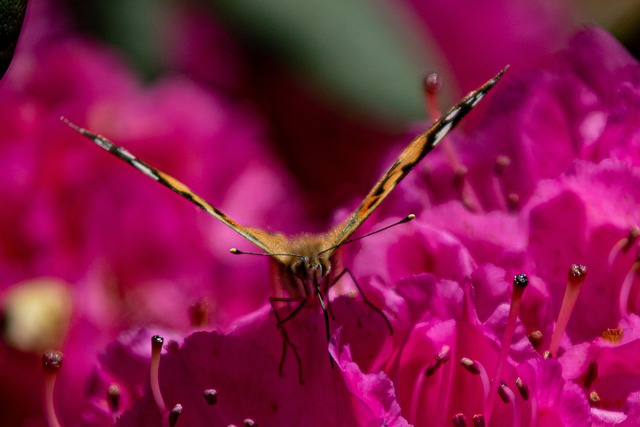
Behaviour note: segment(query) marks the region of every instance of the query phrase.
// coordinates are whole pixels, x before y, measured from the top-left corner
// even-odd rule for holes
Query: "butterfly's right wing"
[[[269,254],[274,253],[274,244],[269,245],[269,241],[279,242],[281,237],[259,229],[245,227],[239,224],[215,207],[189,189],[186,185],[169,175],[155,168],[132,154],[124,148],[116,145],[102,136],[93,133],[72,123],[65,117],[60,118],[72,128],[104,149],[130,165],[139,171],[168,188],[202,209],[228,226],[252,243]]]
[[[332,230],[329,237],[332,241],[327,252],[330,254],[348,239],[409,172],[434,148],[439,144],[442,140],[468,112],[472,110],[475,106],[499,80],[508,67],[504,67],[498,74],[476,90],[472,91],[440,118],[427,130],[418,136],[401,152],[399,156],[375,185],[360,205],[345,222],[339,225]]]

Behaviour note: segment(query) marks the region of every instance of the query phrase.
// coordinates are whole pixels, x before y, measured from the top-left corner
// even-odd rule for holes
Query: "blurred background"
[[[253,249],[230,230],[81,138],[58,120],[62,115],[121,144],[179,178],[239,222],[285,232],[322,231],[336,221],[336,209],[355,205],[367,193],[391,157],[430,120],[425,109],[421,81],[429,72],[437,72],[445,82],[438,102],[446,108],[510,63],[510,74],[535,69],[563,48],[574,31],[584,25],[600,25],[616,36],[634,55],[640,54],[640,1],[634,0],[599,1],[515,0],[321,0],[108,0],[30,0],[14,60],[0,83],[0,285],[3,338],[0,347],[0,415],[3,425],[43,426],[39,356],[46,347],[64,350],[67,369],[61,375],[56,403],[67,426],[80,422],[84,396],[101,393],[98,356],[109,342],[131,328],[146,326],[183,336],[194,329],[227,328],[235,319],[265,304],[270,292],[269,270],[261,259],[228,256],[229,247]],[[472,112],[460,128],[472,128],[483,114]]]
[[[378,165],[380,153],[410,124],[426,119],[420,81],[427,73],[435,71],[444,76],[443,104],[448,105],[508,64],[516,69],[534,66],[565,44],[568,35],[581,25],[599,25],[611,31],[631,52],[640,53],[640,2],[633,0],[606,2],[596,0],[475,2],[460,0],[445,2],[422,0],[387,1],[293,0],[266,2],[258,0],[206,0],[183,2],[168,0],[70,0],[65,3],[71,27],[116,47],[147,81],[167,73],[183,73],[202,84],[254,103],[269,122],[269,141],[306,191],[310,214],[314,220],[324,220],[339,202],[345,203],[354,191],[365,192],[378,171],[352,174],[354,158],[367,165]],[[347,180],[354,184],[339,184]]]

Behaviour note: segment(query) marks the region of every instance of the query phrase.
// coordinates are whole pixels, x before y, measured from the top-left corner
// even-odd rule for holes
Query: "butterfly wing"
[[[132,154],[124,148],[116,145],[102,136],[93,133],[72,123],[65,117],[60,118],[72,128],[104,149],[130,165],[147,176],[165,186],[213,216],[231,228],[252,243],[269,254],[274,253],[273,247],[282,240],[282,236],[270,233],[266,231],[242,226],[189,189],[186,185],[173,177],[155,168]],[[268,244],[271,240],[275,244]]]
[[[480,101],[502,76],[508,67],[506,67],[493,78],[477,89],[466,96],[441,117],[427,130],[418,136],[408,145],[364,199],[361,204],[344,223],[337,226],[328,234],[333,240],[329,247],[333,249],[327,251],[329,256],[354,233],[396,186],[427,154],[439,144],[442,140],[471,109]]]

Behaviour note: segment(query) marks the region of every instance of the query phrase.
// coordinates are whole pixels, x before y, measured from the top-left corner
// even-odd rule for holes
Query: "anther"
[[[465,427],[467,426],[466,422],[466,418],[463,413],[459,413],[455,415],[454,415],[452,419],[452,422],[455,427]]]
[[[477,375],[481,372],[477,363],[474,361],[468,358],[462,358],[460,362],[463,367],[469,372],[475,375]]]
[[[599,395],[596,391],[592,391],[589,395],[589,403],[591,407],[596,407],[600,406],[601,400]]]
[[[587,271],[585,266],[577,264],[573,264],[569,269],[567,286],[559,314],[551,339],[551,343],[549,349],[551,356],[556,357],[559,348],[561,339],[566,329],[570,317],[586,277]]]
[[[436,373],[440,367],[441,366],[441,362],[437,362],[430,364],[425,370],[425,377],[429,377]]]
[[[620,327],[616,328],[611,328],[607,329],[601,334],[602,338],[613,344],[619,344],[621,341],[623,337],[623,329]]]
[[[502,174],[506,168],[510,166],[511,162],[510,158],[509,157],[504,155],[499,155],[501,156],[498,156],[495,163],[494,170],[498,175],[502,175]]]
[[[529,400],[530,392],[527,384],[523,382],[521,378],[517,377],[515,383],[516,385],[520,395],[525,401]]]
[[[160,358],[164,340],[160,335],[154,335],[151,339],[152,352],[150,368],[150,383],[152,394],[157,406],[162,414],[166,411],[166,406],[162,397],[159,384],[159,368]]]
[[[253,420],[248,418],[244,420],[243,423],[245,427],[257,427],[257,423]]]
[[[203,298],[193,303],[189,308],[189,315],[192,326],[197,327],[202,327],[207,325],[209,320],[209,305],[206,299]]]
[[[206,402],[209,406],[214,406],[217,402],[217,391],[214,389],[208,389],[203,392],[203,396]]]
[[[460,165],[454,169],[454,184],[458,187],[462,185],[465,181],[468,173],[468,169],[464,165]]]
[[[435,362],[431,364],[426,368],[425,373],[425,377],[431,376],[439,369],[441,365],[449,360],[451,351],[450,346],[446,345],[443,346],[438,354],[434,356]]]
[[[120,390],[118,386],[113,384],[108,387],[106,395],[106,399],[109,409],[113,413],[117,413],[119,410],[120,398],[121,394]]]
[[[497,392],[499,396],[504,403],[509,403],[512,401],[508,391],[509,390],[505,383],[501,381],[499,386]]]
[[[181,404],[176,404],[169,413],[168,416],[168,421],[169,427],[175,427],[178,421],[178,420],[183,408]]]
[[[542,341],[543,335],[542,331],[538,330],[534,331],[533,331],[529,334],[528,338],[533,347],[537,349],[540,345]]]
[[[440,351],[435,357],[436,361],[439,362],[444,363],[449,360],[451,354],[451,350],[450,346],[444,344]]]
[[[514,193],[509,193],[507,196],[507,201],[508,205],[511,210],[516,210],[520,205],[520,197],[518,194]]]
[[[483,414],[475,414],[472,419],[474,427],[485,427],[486,425],[485,419]]]
[[[435,73],[429,73],[423,80],[423,89],[425,93],[436,94],[441,90],[443,84],[442,79],[439,74]]]
[[[634,226],[630,230],[625,242],[621,250],[624,253],[626,253],[632,248],[634,244],[640,236],[640,227],[636,226]]]

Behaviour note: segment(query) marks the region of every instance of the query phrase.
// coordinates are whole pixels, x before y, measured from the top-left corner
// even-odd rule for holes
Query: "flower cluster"
[[[269,303],[269,270],[261,257],[211,257],[248,244],[218,223],[83,140],[57,120],[60,115],[108,137],[189,184],[244,224],[293,232],[302,197],[276,158],[265,147],[266,127],[255,107],[175,76],[144,87],[117,56],[84,39],[41,35],[35,50],[19,52],[0,89],[0,168],[4,206],[0,214],[0,264],[4,335],[0,355],[0,412],[16,426],[42,405],[31,396],[43,379],[32,365],[43,354],[46,408],[53,426],[56,411],[65,425],[118,426],[302,425],[369,426],[499,425],[528,426],[636,425],[640,416],[640,287],[637,279],[640,193],[640,65],[606,32],[590,27],[573,36],[568,47],[539,67],[508,73],[487,99],[489,106],[472,120],[474,126],[452,135],[400,185],[363,227],[362,233],[384,227],[393,215],[418,214],[414,221],[341,248],[335,268],[350,267],[329,292],[329,344],[320,307],[305,308],[278,327]],[[236,73],[222,68],[213,85],[229,84]],[[296,308],[294,303],[280,307],[282,317]],[[196,61],[185,64],[201,72]],[[228,62],[241,68],[240,58]],[[226,37],[216,31],[207,37]]]
[[[483,425],[633,425],[637,420],[640,394],[637,285],[637,229],[634,224],[640,214],[638,155],[638,64],[606,32],[590,28],[577,34],[546,68],[509,76],[497,90],[484,120],[467,136],[460,136],[399,187],[378,218],[409,209],[418,213],[418,220],[366,240],[355,250],[345,247],[346,261],[370,304],[382,308],[392,327],[391,335],[382,315],[365,302],[357,289],[339,283],[331,301],[330,363],[325,347],[323,318],[319,311],[304,310],[284,326],[297,353],[284,346],[267,305],[239,321],[227,332],[202,332],[168,343],[160,361],[158,390],[138,373],[146,358],[136,352],[147,344],[152,331],[142,331],[112,344],[101,359],[103,388],[112,383],[139,399],[118,419],[121,426],[155,425],[170,413],[184,425],[237,424],[253,425]],[[102,414],[106,426],[114,412],[104,404]],[[215,404],[205,397],[215,392]]]

